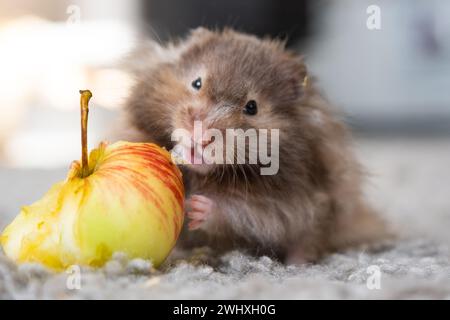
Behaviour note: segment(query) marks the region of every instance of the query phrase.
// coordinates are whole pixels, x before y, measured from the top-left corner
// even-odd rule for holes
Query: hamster
[[[361,188],[362,170],[351,149],[351,136],[339,115],[319,93],[307,72],[303,59],[285,48],[283,42],[271,39],[261,39],[229,29],[214,31],[198,28],[185,39],[165,46],[153,42],[139,52],[139,61],[135,61],[136,82],[126,102],[126,115],[130,126],[138,132],[141,140],[154,142],[171,150],[175,145],[172,134],[178,127],[193,132],[194,121],[201,121],[204,127],[217,129],[222,132],[230,128],[279,130],[278,146],[279,162],[276,174],[262,175],[259,169],[264,166],[259,162],[251,164],[184,164],[184,177],[188,193],[186,201],[187,226],[179,240],[179,246],[207,245],[218,252],[238,249],[257,255],[267,255],[289,264],[298,264],[316,261],[328,253],[381,239],[387,234],[385,223],[364,200]],[[193,141],[191,155],[196,153],[196,147],[205,143],[203,136],[200,141]],[[248,142],[243,147],[249,152]]]

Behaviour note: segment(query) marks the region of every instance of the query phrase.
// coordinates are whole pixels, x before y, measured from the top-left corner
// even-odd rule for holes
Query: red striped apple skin
[[[110,145],[103,143],[91,152],[89,158],[89,176],[82,178],[81,173],[81,165],[79,161],[74,161],[65,181],[55,184],[42,199],[24,208],[16,218],[5,230],[0,239],[6,254],[16,262],[38,262],[55,269],[62,269],[74,264],[101,266],[117,251],[124,252],[131,258],[137,257],[151,260],[155,266],[160,265],[174,247],[182,228],[184,216],[184,189],[181,172],[173,162],[168,151],[154,144],[148,143],[133,143],[120,141]]]

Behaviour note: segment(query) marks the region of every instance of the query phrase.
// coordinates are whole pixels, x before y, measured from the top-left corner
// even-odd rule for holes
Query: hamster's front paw
[[[211,214],[214,209],[215,205],[214,201],[209,198],[205,196],[199,195],[192,195],[187,202],[187,215],[192,220],[188,223],[188,227],[191,231],[197,229],[201,227]]]

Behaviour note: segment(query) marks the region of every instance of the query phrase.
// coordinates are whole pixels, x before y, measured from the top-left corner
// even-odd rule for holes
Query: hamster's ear
[[[277,60],[275,68],[278,72],[273,73],[272,86],[272,96],[279,102],[288,105],[294,104],[304,97],[309,90],[305,85],[305,79],[307,76],[307,70],[302,58],[299,57],[292,53],[287,52],[285,55]]]
[[[178,47],[179,51],[182,52],[187,48],[191,47],[194,44],[196,44],[208,39],[210,39],[214,34],[214,32],[207,29],[203,27],[197,27],[199,28],[192,29],[189,33],[185,40],[181,40],[174,46]]]
[[[295,99],[301,98],[307,91],[310,85],[310,83],[307,68],[304,62],[303,57],[295,56],[291,56],[290,60],[286,68],[288,73],[287,77],[290,81],[290,82],[294,84],[294,89],[293,94]]]
[[[209,37],[213,35],[213,31],[211,31],[203,27],[198,27],[196,28],[191,30],[188,37],[188,41],[191,40],[198,40]]]
[[[301,56],[296,59],[297,60],[296,65],[297,63],[296,72],[302,88],[302,91],[304,91],[308,88],[311,83],[311,80],[308,74],[308,72],[306,64],[305,64],[303,56]]]
[[[129,52],[120,64],[121,68],[130,73],[137,75],[144,73],[155,66],[161,63],[170,62],[171,56],[167,49],[163,47],[157,42],[153,40],[145,39],[141,39],[137,45]]]
[[[178,57],[182,56],[187,50],[193,46],[197,45],[213,37],[214,32],[202,27],[195,28],[197,29],[192,29],[189,33],[186,38],[182,39],[178,39],[171,43],[166,46],[172,52]]]

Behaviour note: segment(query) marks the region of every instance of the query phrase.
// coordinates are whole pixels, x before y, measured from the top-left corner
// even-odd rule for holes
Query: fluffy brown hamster
[[[185,179],[190,195],[187,200],[188,230],[181,236],[180,245],[209,245],[216,250],[242,249],[258,255],[270,255],[288,263],[299,263],[318,260],[325,253],[378,239],[384,235],[385,226],[364,201],[361,190],[361,170],[350,148],[349,133],[341,120],[308,80],[307,70],[302,59],[284,48],[284,44],[278,40],[262,39],[230,30],[210,31],[202,28],[194,30],[185,40],[163,46],[153,42],[140,52],[135,84],[126,103],[126,111],[131,126],[139,131],[146,141],[155,142],[171,150],[174,146],[171,136],[175,129],[184,128],[192,133],[194,120],[202,121],[204,127],[217,129],[222,132],[229,128],[279,129],[279,168],[275,175],[261,175],[259,170],[262,164],[194,164],[185,166]],[[193,145],[192,153],[206,141],[202,139]],[[243,147],[248,151],[248,142]]]

